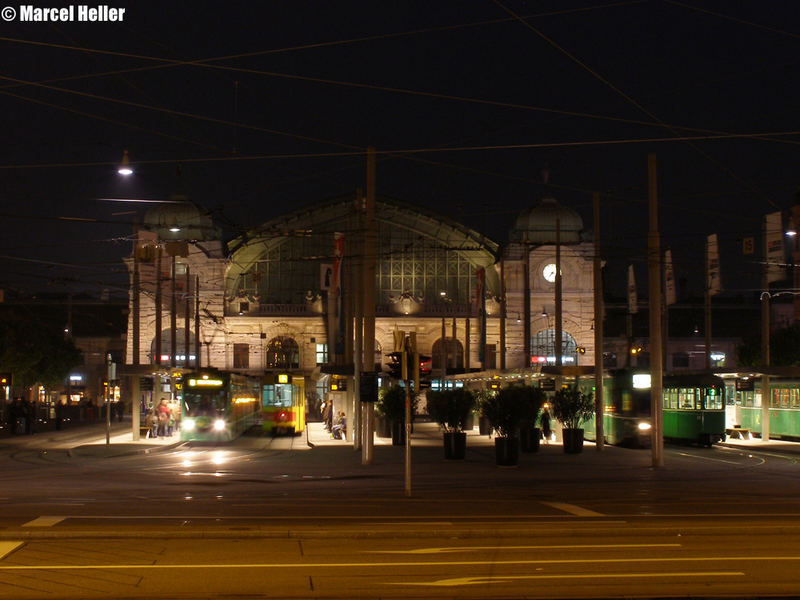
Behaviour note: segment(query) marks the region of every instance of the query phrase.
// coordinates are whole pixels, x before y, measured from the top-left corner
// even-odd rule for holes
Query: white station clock
[[[550,283],[554,283],[556,278],[556,265],[553,263],[547,263],[542,269],[542,275],[545,280]]]

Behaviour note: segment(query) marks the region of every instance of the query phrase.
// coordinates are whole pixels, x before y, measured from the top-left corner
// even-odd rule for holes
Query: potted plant
[[[488,418],[493,430],[496,434],[495,442],[496,464],[503,466],[511,466],[518,464],[519,446],[519,439],[518,435],[519,425],[523,412],[523,408],[520,402],[518,393],[512,388],[503,388],[495,394],[486,397],[481,407],[482,415]]]
[[[387,390],[383,390],[376,405],[376,410],[386,418],[390,423],[391,429],[392,445],[405,445],[405,388],[399,386],[395,386]],[[413,418],[414,411],[416,404],[416,397],[412,392],[411,399],[411,413]]]
[[[391,438],[391,421],[385,413],[383,404],[380,400],[381,396],[386,392],[382,388],[379,392],[379,401],[376,402],[374,411],[375,415],[375,436],[382,438]]]
[[[485,390],[479,390],[476,395],[476,409],[478,417],[479,430],[479,434],[490,436],[492,432],[492,428],[491,423],[488,417],[484,415],[483,406],[487,399],[495,395],[497,392],[493,390]]]
[[[466,442],[466,434],[465,430],[475,405],[475,396],[470,390],[462,388],[427,392],[427,408],[429,416],[440,425],[443,431],[444,450],[446,459],[461,459],[465,458]]]
[[[581,453],[583,448],[583,430],[580,425],[594,414],[594,406],[593,393],[585,393],[579,389],[577,384],[557,391],[552,400],[552,407],[553,415],[563,426],[563,445],[565,453]]]
[[[520,434],[520,447],[523,452],[534,452],[538,451],[540,441],[541,431],[537,424],[540,411],[544,403],[547,394],[539,387],[525,386],[508,388],[518,395],[518,401],[521,405]]]

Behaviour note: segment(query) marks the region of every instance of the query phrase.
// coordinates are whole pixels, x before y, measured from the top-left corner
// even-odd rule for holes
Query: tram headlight
[[[651,430],[652,425],[648,422],[643,421],[639,422],[637,426],[640,432],[648,431]]]
[[[214,421],[214,429],[217,431],[221,431],[225,429],[225,421],[222,419],[218,419]]]
[[[182,429],[186,430],[187,431],[191,431],[195,429],[195,423],[194,419],[188,418],[187,418],[182,421]]]

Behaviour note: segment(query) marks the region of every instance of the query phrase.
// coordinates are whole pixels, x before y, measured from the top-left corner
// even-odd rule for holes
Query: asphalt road
[[[589,444],[581,455],[565,455],[559,445],[544,446],[537,454],[523,455],[517,468],[496,468],[489,439],[471,436],[466,461],[444,461],[434,428],[422,424],[414,436],[411,498],[403,493],[403,448],[377,445],[373,464],[364,466],[350,445],[318,438],[312,449],[303,438],[243,438],[228,446],[171,444],[157,448],[105,447],[47,439],[0,445],[0,598],[242,598],[462,598],[795,597],[800,595],[800,480],[796,445],[733,445],[711,449],[667,446],[664,468],[652,469],[649,451],[609,448],[599,453]]]

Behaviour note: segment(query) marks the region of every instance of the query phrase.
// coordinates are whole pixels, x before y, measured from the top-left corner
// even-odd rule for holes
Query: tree
[[[592,417],[594,413],[594,406],[593,393],[585,394],[576,384],[556,391],[552,401],[553,416],[567,429],[579,429],[582,423]]]
[[[775,366],[793,366],[800,365],[800,325],[795,323],[789,327],[776,330],[770,334],[770,365]],[[754,367],[760,366],[764,363],[761,350],[761,340],[759,336],[752,336],[747,338],[736,348],[738,363],[743,366]]]
[[[28,387],[38,383],[48,386],[56,386],[63,382],[72,368],[82,363],[81,352],[75,346],[71,339],[66,339],[60,329],[37,320],[30,314],[21,310],[11,310],[0,315],[0,363],[5,371],[13,372],[15,386]]]

